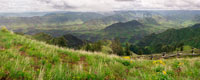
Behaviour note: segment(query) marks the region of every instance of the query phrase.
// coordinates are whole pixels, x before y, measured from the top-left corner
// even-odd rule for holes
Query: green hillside
[[[200,40],[200,24],[196,24],[187,28],[177,29],[170,29],[164,32],[157,34],[152,34],[148,36],[147,36],[138,43],[137,45],[144,47],[147,47],[153,51],[151,52],[158,52],[156,53],[165,52],[167,51],[164,49],[166,49],[170,51],[176,50],[176,47],[182,46],[187,45],[185,46],[190,46],[194,48],[198,48],[199,50],[200,46],[199,42]]]
[[[0,79],[3,80],[13,80],[11,79],[18,80],[86,80],[90,79],[95,80],[125,80],[123,79],[130,80],[200,80],[199,74],[200,64],[199,58],[172,59],[168,60],[160,60],[152,61],[154,60],[132,59],[129,57],[125,57],[121,58],[117,56],[111,55],[107,55],[100,53],[94,53],[82,51],[77,51],[70,49],[62,48],[34,40],[29,39],[24,36],[18,35],[8,31],[4,27],[4,29],[0,31]]]
[[[135,20],[134,20],[127,22],[123,23],[119,22],[120,23],[113,24],[105,28],[104,30],[105,36],[104,34],[105,38],[111,39],[114,38],[120,38],[121,42],[129,42],[129,40],[131,37],[135,37],[139,36],[138,39],[134,39],[137,40],[138,40],[145,35],[149,34],[149,31],[145,30],[146,29],[152,26],[148,26],[141,23]],[[133,40],[132,42],[134,42]]]

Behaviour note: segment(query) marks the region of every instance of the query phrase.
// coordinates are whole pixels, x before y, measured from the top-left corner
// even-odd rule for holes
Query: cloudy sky
[[[126,10],[167,10],[200,10],[200,0],[0,0],[0,12],[30,12],[52,11],[103,11],[103,12],[107,11]]]

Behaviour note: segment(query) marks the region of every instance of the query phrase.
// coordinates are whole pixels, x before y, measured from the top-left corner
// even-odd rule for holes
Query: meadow
[[[200,57],[190,58],[184,58],[164,59],[156,60],[136,59],[132,59],[131,56],[126,56],[122,57],[114,55],[110,55],[97,52],[89,52],[83,51],[64,48],[53,45],[49,45],[44,42],[33,40],[24,36],[18,35],[3,28],[0,32],[0,79],[3,80],[200,80]]]

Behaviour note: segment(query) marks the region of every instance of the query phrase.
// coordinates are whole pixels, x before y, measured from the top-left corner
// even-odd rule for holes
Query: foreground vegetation
[[[69,49],[62,48],[34,40],[29,39],[23,36],[17,35],[4,29],[0,31],[0,79],[5,80],[15,79],[20,80],[24,79],[27,80],[67,80],[84,80],[88,79],[99,80],[125,80],[123,79],[132,80],[189,80],[199,80],[200,71],[200,62],[199,57],[197,58],[171,59],[167,60],[146,60],[132,59],[128,56],[122,58],[117,56],[111,55],[107,55],[100,53],[93,53],[82,51],[77,51]]]

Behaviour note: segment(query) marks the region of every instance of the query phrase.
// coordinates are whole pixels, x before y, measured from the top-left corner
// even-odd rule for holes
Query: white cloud
[[[167,9],[172,10],[176,9],[187,10],[195,10],[200,9],[200,0],[0,0],[0,11],[3,12],[20,12],[39,11],[105,11],[122,10],[126,10],[151,9]]]

